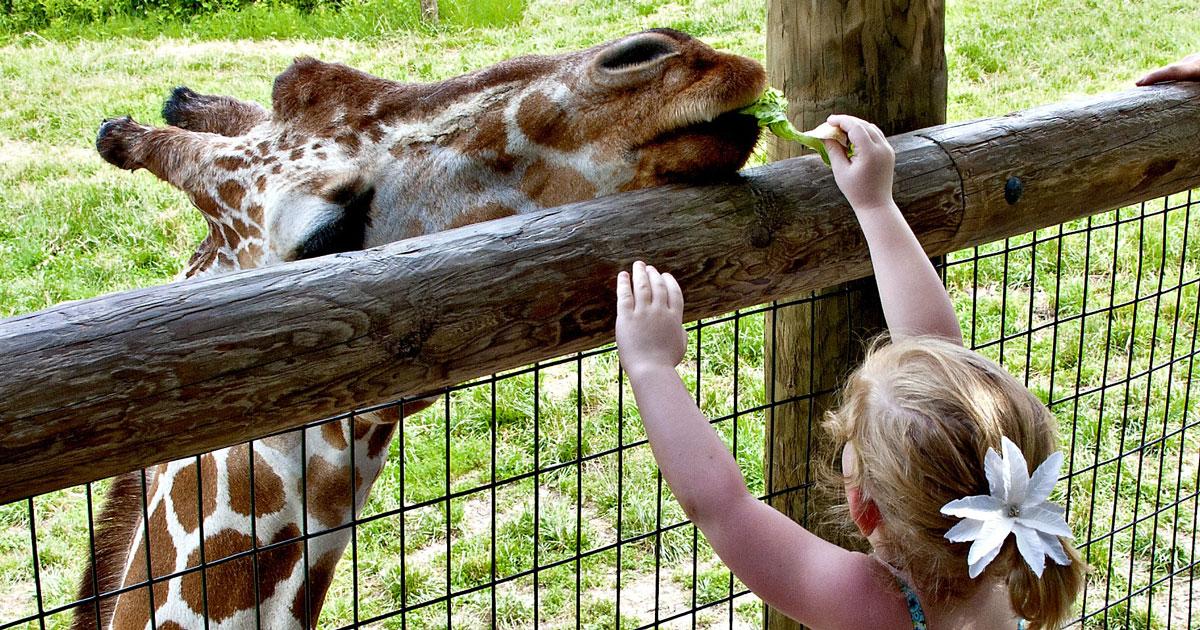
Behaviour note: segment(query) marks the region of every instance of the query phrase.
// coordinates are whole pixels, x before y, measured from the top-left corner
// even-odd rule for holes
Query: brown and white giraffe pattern
[[[363,247],[606,194],[697,177],[729,176],[746,161],[757,137],[756,122],[743,116],[721,116],[753,101],[766,85],[763,69],[751,60],[718,52],[679,32],[657,29],[558,57],[524,57],[438,84],[404,85],[310,59],[300,59],[276,81],[273,113],[255,104],[178,90],[163,114],[178,127],[150,128],[126,118],[106,121],[96,142],[103,157],[123,169],[144,168],[186,192],[209,223],[209,235],[180,277],[196,278]],[[202,455],[173,462],[147,469],[144,521],[140,474],[131,472],[114,483],[96,545],[116,545],[100,553],[96,572],[101,594],[143,583],[148,571],[157,579],[208,563],[206,569],[101,599],[101,624],[107,628],[147,628],[152,620],[164,628],[203,628],[254,628],[281,628],[313,626],[336,566],[350,539],[349,523],[381,471],[400,412],[389,409]],[[95,628],[93,606],[78,609],[74,629]],[[92,594],[91,572],[83,577],[82,597]],[[406,405],[405,414],[426,406],[420,401]]]

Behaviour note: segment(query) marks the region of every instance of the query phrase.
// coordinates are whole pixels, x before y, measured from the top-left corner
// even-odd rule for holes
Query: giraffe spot
[[[166,507],[164,503],[159,503],[148,521],[150,536],[151,572],[156,577],[167,575],[175,571],[176,556],[175,543],[168,529],[166,514]]]
[[[496,202],[492,202],[481,206],[471,208],[459,214],[448,224],[447,228],[454,228],[485,221],[500,218],[517,214],[516,210],[508,206]]]
[[[220,217],[223,213],[216,201],[209,196],[203,193],[193,193],[191,197],[193,202],[200,211],[207,216],[215,218]]]
[[[522,100],[516,119],[520,129],[529,140],[537,144],[568,152],[577,150],[583,145],[584,140],[577,125],[571,123],[571,118],[566,110],[543,94],[535,93]]]
[[[247,248],[237,250],[237,256],[239,267],[243,269],[257,267],[258,265],[258,261],[250,252]]]
[[[270,147],[268,141],[263,141],[257,144],[257,150],[261,156],[266,157],[270,151]]]
[[[267,180],[265,175],[260,175],[256,181],[256,188],[259,193],[263,193],[266,188]]]
[[[217,504],[217,472],[216,461],[212,454],[207,454],[201,457],[200,473],[203,485],[202,492],[204,517],[211,517],[216,510]]]
[[[218,264],[222,266],[233,268],[236,267],[235,261],[222,251],[218,253]]]
[[[327,157],[326,153],[321,151],[316,151],[318,152],[314,152],[314,155],[317,160],[319,160],[323,161],[327,159]]]
[[[313,456],[308,463],[308,471],[307,475],[308,489],[307,496],[309,513],[327,526],[333,527],[349,520],[352,492],[348,458],[347,465],[341,466],[332,463],[320,456]]]
[[[462,152],[468,155],[477,156],[485,152],[495,152],[506,155],[505,149],[507,145],[507,132],[501,111],[490,111],[485,113],[479,118],[473,135],[465,136],[465,141]]]
[[[245,192],[244,187],[234,180],[226,180],[218,186],[218,196],[230,209],[239,209],[243,201]]]
[[[275,174],[280,174],[282,171],[282,165],[280,164],[275,164],[272,169],[272,173]]]
[[[426,230],[418,217],[408,217],[404,223],[404,238],[411,238],[425,234]]]
[[[263,218],[263,208],[257,204],[251,204],[246,209],[245,214],[250,220],[260,225],[262,224]],[[245,233],[250,234],[252,230],[255,235],[258,235],[258,229],[250,230],[249,227]]]
[[[143,628],[149,623],[151,602],[149,589],[144,586],[125,592],[116,599],[112,620],[112,628]],[[146,557],[146,544],[139,544],[122,584],[123,589],[146,581],[147,572]],[[168,582],[161,582],[153,585],[153,600],[156,608],[161,607],[168,597]]]
[[[222,233],[227,247],[236,250],[241,242],[241,237],[231,225],[225,224],[221,224]]]
[[[276,545],[290,540],[294,540],[298,541],[302,533],[298,526],[293,523],[288,523],[273,536],[269,544]]]
[[[200,510],[196,470],[196,465],[192,463],[179,470],[174,477],[170,495],[177,519],[186,532],[190,533],[198,528]]]
[[[273,596],[278,588],[292,573],[296,564],[303,559],[303,542],[298,540],[302,535],[299,527],[293,523],[289,523],[273,537],[270,544],[275,545],[290,540],[297,540],[293,543],[281,545],[259,553],[259,597],[264,600]]]
[[[321,556],[316,563],[309,568],[308,612],[314,618],[320,609],[329,587],[332,582],[337,563],[341,555],[339,551],[331,551]],[[300,621],[303,627],[313,627],[315,619],[305,620],[306,611],[305,600],[306,589],[301,586],[295,596],[291,608],[292,613],[296,620]]]
[[[402,159],[408,156],[412,155],[411,145],[403,142],[398,142],[390,147],[389,153],[393,158]]]
[[[303,542],[296,542],[261,551],[257,555],[259,581],[256,590],[254,582],[254,558],[246,556],[211,566],[206,566],[204,579],[209,593],[208,612],[212,621],[219,621],[235,614],[239,611],[253,608],[256,601],[261,602],[271,598],[292,573],[303,555]],[[184,576],[181,590],[184,600],[193,611],[203,614],[205,584],[197,572]],[[289,523],[272,538],[271,545],[300,537],[301,533],[297,525]],[[210,554],[223,544],[230,543],[235,548],[243,546],[247,541],[237,539],[238,534],[230,532],[231,536],[225,541],[214,539],[206,546],[206,554]],[[189,564],[199,564],[199,549],[191,553]],[[221,602],[212,597],[211,593],[222,593]],[[205,557],[210,564],[214,559]]]
[[[351,156],[356,155],[361,145],[357,135],[346,133],[335,137],[335,142],[339,145]]]
[[[244,250],[248,259],[254,261],[250,266],[258,267],[263,258],[264,250],[258,243],[251,243],[246,246]]]
[[[373,459],[379,457],[387,448],[391,439],[395,425],[389,424],[380,424],[375,427],[368,441],[368,456]]]
[[[335,421],[322,425],[321,431],[324,438],[330,446],[337,450],[343,450],[348,448],[348,443],[345,437],[344,428],[345,424],[341,421]]]
[[[297,161],[301,159],[304,155],[304,151],[303,147],[299,147],[291,151],[289,155],[289,160],[293,161]]]
[[[259,229],[246,222],[239,215],[232,218],[232,224],[236,232],[244,238],[256,238],[261,236]]]
[[[163,622],[159,622],[157,626],[157,630],[184,630],[184,628],[178,624],[172,621],[167,621]]]
[[[216,246],[210,234],[201,244],[196,251],[190,258],[188,262],[188,267],[185,273],[186,277],[191,277],[197,272],[201,270],[210,268],[213,260],[216,256]]]
[[[218,168],[228,171],[235,171],[248,167],[249,163],[246,159],[236,156],[223,156],[215,159],[213,163]]]
[[[181,591],[184,602],[196,613],[204,615],[206,598],[209,620],[218,623],[241,610],[246,610],[254,607],[254,568],[251,556],[242,556],[216,564],[213,563],[241,552],[251,549],[251,538],[247,535],[228,528],[206,538],[204,548],[206,565],[202,577],[199,571],[186,574],[182,579]],[[200,562],[200,549],[195,549],[188,560],[189,564]]]
[[[536,160],[526,171],[521,183],[521,190],[542,207],[551,207],[595,197],[597,193],[595,186],[584,177],[582,173],[570,167],[550,165],[543,160]]]
[[[259,452],[255,451],[253,474],[254,492],[252,498],[250,490],[249,448],[243,444],[230,449],[227,465],[229,478],[230,508],[240,515],[250,516],[252,507],[257,518],[283,510],[285,499],[283,481]]]
[[[360,440],[366,437],[375,423],[356,418],[354,421],[354,440]]]

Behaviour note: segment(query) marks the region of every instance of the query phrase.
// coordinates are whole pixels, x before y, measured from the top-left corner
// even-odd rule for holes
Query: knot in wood
[[[759,224],[750,229],[749,237],[751,245],[757,248],[764,248],[770,245],[773,238],[772,230],[765,225]]]
[[[785,223],[781,215],[780,204],[775,193],[762,184],[758,179],[746,178],[746,184],[754,203],[753,208],[756,220],[754,225],[749,228],[748,235],[749,241],[752,246],[758,248],[766,248],[773,242],[775,230]]]

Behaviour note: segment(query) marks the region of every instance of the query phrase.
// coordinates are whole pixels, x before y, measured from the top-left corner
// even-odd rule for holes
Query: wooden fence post
[[[432,24],[437,24],[439,20],[439,13],[438,0],[421,0],[421,6],[422,20],[427,23]]]
[[[854,114],[876,123],[888,135],[946,122],[946,70],[944,48],[944,0],[834,0],[819,2],[769,0],[767,30],[767,69],[771,85],[781,89],[790,101],[790,116],[800,130],[815,127],[831,113]],[[846,546],[855,546],[840,528],[827,524],[828,496],[809,489],[820,482],[818,466],[833,459],[819,426],[826,410],[836,403],[836,391],[846,374],[861,360],[863,341],[885,329],[873,277],[819,291],[813,300],[781,308],[768,316],[765,329],[767,395],[777,404],[769,411],[765,456],[767,492],[773,496],[770,504],[825,538]],[[766,627],[776,629],[800,627],[797,623],[772,609],[766,610]],[[775,141],[771,159],[780,160],[800,154],[799,144]]]

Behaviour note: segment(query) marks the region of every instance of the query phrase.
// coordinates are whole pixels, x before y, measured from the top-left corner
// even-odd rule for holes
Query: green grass
[[[142,3],[141,8],[119,0],[16,0],[16,7],[6,14],[0,14],[0,44],[31,37],[41,40],[101,39],[119,37],[150,38],[161,37],[221,40],[234,39],[307,39],[332,37],[365,40],[386,39],[405,32],[504,26],[519,22],[529,0],[439,0],[439,20],[435,23],[422,21],[419,0],[164,0]]]
[[[300,53],[345,62],[381,76],[416,82],[445,78],[520,54],[563,52],[651,26],[679,27],[725,49],[763,59],[764,3],[747,0],[602,0],[442,3],[443,22],[435,27],[414,22],[416,1],[373,0],[336,13],[263,6],[184,21],[119,17],[88,25],[58,23],[35,34],[9,33],[0,44],[0,316],[29,312],[60,302],[169,281],[203,236],[204,224],[182,195],[146,174],[119,172],[101,161],[91,147],[99,120],[121,113],[156,122],[163,97],[177,84],[266,103],[273,77]],[[488,590],[452,598],[448,614],[462,627],[528,627],[535,618],[550,627],[573,625],[578,598],[584,627],[650,624],[656,588],[662,617],[690,608],[693,596],[701,604],[727,597],[731,577],[689,525],[615,547],[617,524],[627,540],[683,521],[682,512],[657,477],[628,389],[618,412],[618,366],[611,352],[506,378],[496,383],[497,414],[492,423],[490,383],[476,384],[451,393],[449,425],[442,404],[408,420],[363,514],[368,517],[423,501],[433,504],[359,527],[360,619],[445,596],[498,578],[495,619]],[[1197,285],[1156,295],[1160,276],[1168,287],[1200,274],[1200,224],[1179,210],[1141,220],[1133,208],[1063,226],[1009,239],[1009,254],[968,262],[974,251],[954,256],[946,278],[966,332],[1053,405],[1075,472],[1059,498],[1071,505],[1070,520],[1095,570],[1086,606],[1094,611],[1192,561],[1195,498],[1152,519],[1154,511],[1196,492],[1197,433],[1197,394],[1187,388],[1197,366],[1184,362],[1145,373],[1193,351]],[[1017,109],[1130,86],[1141,72],[1200,49],[1200,9],[1191,1],[1154,0],[1136,3],[952,0],[946,12],[951,121],[1002,114]],[[727,321],[704,327],[698,398],[710,418],[734,414],[733,383],[737,382],[737,455],[753,492],[763,493],[763,412],[745,412],[763,403],[763,317],[757,314],[737,321]],[[71,601],[80,560],[88,551],[86,506],[81,488],[38,497],[36,507],[41,589],[48,608]],[[27,505],[0,506],[0,624],[36,612]],[[1185,607],[1176,580],[1109,610],[1109,625],[1165,628],[1169,596]],[[320,623],[333,628],[353,621],[352,572],[343,561]],[[445,603],[424,606],[407,616],[408,627],[438,627],[448,616]],[[734,601],[734,621],[750,627],[762,616],[761,604],[748,595]],[[700,613],[701,626],[725,627],[731,612],[722,604]],[[529,575],[535,566],[573,557],[582,552],[577,582],[575,561]],[[442,502],[447,488],[464,493],[494,480],[497,487]],[[695,336],[683,373],[696,388]],[[732,445],[735,421],[722,420],[717,428]],[[496,517],[496,563],[492,567],[492,512]],[[1003,243],[980,248],[980,254],[1002,251]],[[584,457],[585,464],[544,471]],[[540,425],[532,423],[535,392]],[[378,625],[401,627],[397,616]],[[62,614],[47,625],[65,627]]]

